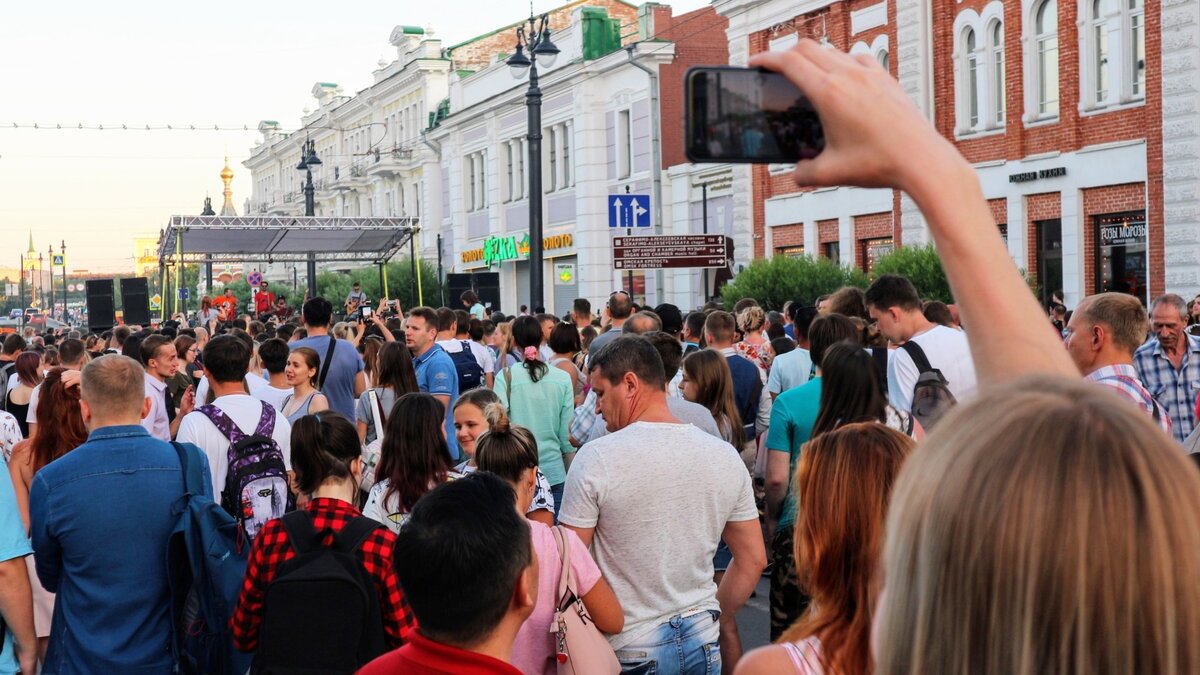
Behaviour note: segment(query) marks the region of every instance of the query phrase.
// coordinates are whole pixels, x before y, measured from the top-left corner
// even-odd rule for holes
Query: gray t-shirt
[[[381,387],[373,389],[369,389],[359,396],[355,412],[355,421],[366,423],[366,444],[376,440],[375,425],[375,415],[377,410],[370,400],[370,392],[374,391],[384,412],[381,422],[381,429],[396,400],[395,391],[389,387]]]
[[[710,411],[701,405],[681,398],[667,397],[670,413],[682,422],[694,425],[701,430],[717,438],[723,438],[715,420]]]
[[[731,452],[729,444],[691,425],[638,422],[586,444],[577,454],[567,478],[560,522],[578,528],[595,528],[592,549],[595,560],[621,602],[625,619],[623,632],[609,639],[614,649],[621,649],[680,612],[690,609],[719,609],[712,561],[726,523],[758,519],[750,477],[738,453]]]
[[[337,340],[332,362],[324,383],[320,390],[327,398],[330,409],[341,414],[349,420],[355,419],[356,398],[354,392],[356,375],[364,369],[363,361],[353,344],[345,340]],[[316,351],[322,366],[330,344],[331,335],[322,335],[299,340],[289,345],[292,351],[301,347],[307,347]]]

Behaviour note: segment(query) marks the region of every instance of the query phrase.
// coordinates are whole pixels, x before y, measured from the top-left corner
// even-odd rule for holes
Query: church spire
[[[32,254],[36,253],[33,241],[32,232],[30,230],[29,239],[29,247],[27,253]]]
[[[224,184],[224,203],[220,215],[223,216],[236,216],[237,214],[233,202],[231,184],[234,174],[228,163],[228,158],[226,155],[225,160],[225,165],[223,169],[219,174]]]

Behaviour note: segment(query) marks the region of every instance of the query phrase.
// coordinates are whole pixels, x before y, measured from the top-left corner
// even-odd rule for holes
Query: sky
[[[207,194],[219,211],[223,186],[219,177],[226,154],[234,171],[233,200],[240,214],[252,191],[249,171],[241,166],[257,138],[256,124],[263,119],[278,120],[287,131],[298,127],[303,108],[316,106],[309,91],[316,81],[337,82],[348,95],[369,86],[379,59],[394,60],[397,52],[387,41],[394,25],[430,26],[447,46],[529,16],[528,0],[443,0],[439,2],[356,0],[334,3],[299,0],[287,3],[214,0],[202,3],[61,0],[57,2],[7,3],[0,26],[0,151],[0,268],[15,268],[32,232],[37,251],[66,244],[69,271],[116,272],[133,270],[133,236],[162,230],[172,214],[199,214]],[[147,125],[208,126],[208,131],[119,130]],[[683,13],[708,4],[706,0],[674,0],[668,3]],[[558,0],[533,0],[533,11],[542,12],[563,4]],[[13,128],[13,123],[38,123],[39,129]],[[105,130],[78,130],[79,125],[104,125]],[[214,124],[239,130],[212,131]]]

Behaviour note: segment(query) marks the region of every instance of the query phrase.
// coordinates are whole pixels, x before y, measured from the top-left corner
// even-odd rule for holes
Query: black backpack
[[[251,672],[256,674],[317,673],[351,673],[388,650],[380,604],[373,579],[362,564],[359,547],[382,524],[362,516],[356,517],[334,536],[331,548],[322,545],[323,532],[317,532],[307,511],[295,511],[284,516],[281,521],[296,555],[279,566],[273,579],[266,589],[262,626]]]
[[[483,369],[473,355],[468,341],[461,341],[462,351],[454,352],[447,352],[453,361],[458,377],[460,394],[472,389],[480,387],[485,384]]]
[[[931,430],[938,422],[957,402],[956,398],[949,388],[948,383],[941,371],[932,367],[921,347],[911,340],[900,346],[909,354],[920,373],[913,389],[911,411],[926,431]]]

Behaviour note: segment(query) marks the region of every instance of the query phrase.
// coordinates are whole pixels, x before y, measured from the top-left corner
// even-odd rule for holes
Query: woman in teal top
[[[506,367],[495,378],[493,389],[507,409],[512,422],[531,431],[537,440],[539,452],[539,468],[549,481],[555,501],[555,516],[560,507],[566,475],[564,456],[575,451],[569,442],[569,426],[574,409],[572,384],[569,375],[563,370],[550,367],[540,359],[538,348],[542,339],[542,329],[536,318],[529,316],[520,316],[513,321],[511,328],[513,342],[523,358],[522,362]]]

